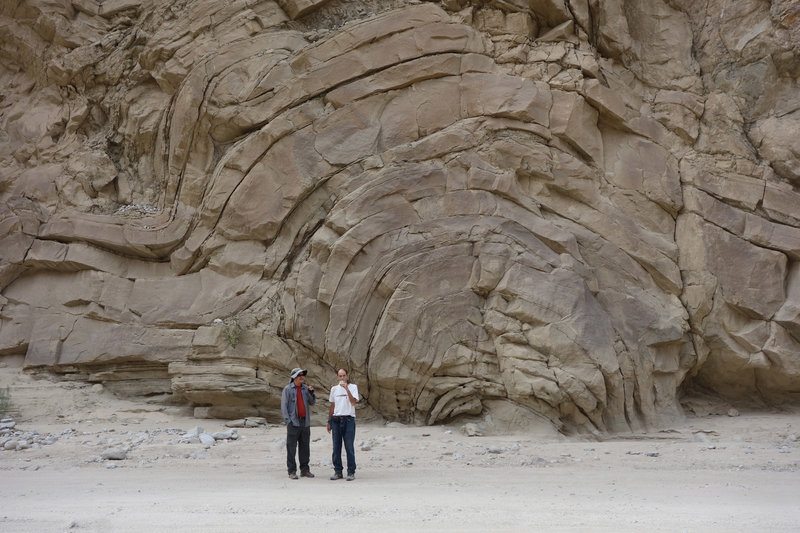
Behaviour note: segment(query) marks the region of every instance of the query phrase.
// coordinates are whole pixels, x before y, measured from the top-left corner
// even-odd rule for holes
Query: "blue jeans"
[[[356,470],[356,463],[354,449],[354,442],[356,425],[354,417],[334,417],[331,425],[333,444],[332,462],[336,473],[342,473],[343,467],[341,455],[342,443],[344,443],[347,459],[347,474],[354,474]]]

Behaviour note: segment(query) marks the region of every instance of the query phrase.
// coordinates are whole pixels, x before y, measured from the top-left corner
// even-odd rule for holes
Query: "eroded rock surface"
[[[326,388],[336,366],[349,367],[367,408],[389,419],[431,424],[463,415],[489,415],[500,424],[549,423],[566,432],[617,432],[647,428],[681,415],[679,396],[689,382],[750,403],[797,402],[800,391],[800,151],[796,142],[800,128],[800,11],[794,2],[649,0],[632,7],[621,0],[436,1],[430,2],[314,0],[26,1],[3,4],[0,18],[0,355],[25,355],[25,364],[98,382],[120,394],[190,401],[208,417],[275,416],[290,367],[309,367],[310,382]]]

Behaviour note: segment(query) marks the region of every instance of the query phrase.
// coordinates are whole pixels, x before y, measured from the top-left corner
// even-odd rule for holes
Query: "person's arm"
[[[306,386],[307,389],[309,393],[309,399],[308,403],[309,405],[313,405],[316,403],[316,399],[314,390],[313,386]]]
[[[281,411],[284,422],[287,426],[290,422],[290,418],[288,412],[287,387],[282,391],[281,404]]]
[[[345,387],[344,387],[346,391],[350,401],[351,405],[356,405],[356,404],[358,400],[356,396],[355,398],[350,389],[350,383],[348,382]],[[356,388],[356,395],[358,394]]]
[[[335,402],[330,402],[329,417],[326,428],[327,428],[327,432],[330,433],[331,431],[331,426],[330,422],[333,416],[335,406]]]

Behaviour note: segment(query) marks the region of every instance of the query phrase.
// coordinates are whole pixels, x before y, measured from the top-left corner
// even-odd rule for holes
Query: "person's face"
[[[300,386],[304,383],[305,379],[305,376],[301,374],[295,378],[294,379],[294,383],[296,386]]]
[[[344,369],[340,369],[337,374],[338,379],[341,381],[347,381],[348,377],[347,373]]]

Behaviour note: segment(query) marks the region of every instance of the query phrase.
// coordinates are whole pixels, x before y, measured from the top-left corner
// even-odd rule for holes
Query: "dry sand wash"
[[[209,432],[226,430],[223,420],[197,420],[176,409],[130,403],[83,384],[34,379],[15,368],[1,368],[0,387],[11,386],[17,435],[38,434],[55,442],[17,451],[0,451],[0,531],[18,532],[81,531],[280,531],[298,527],[329,531],[400,531],[415,530],[458,531],[796,531],[800,522],[799,414],[788,412],[695,417],[671,428],[599,442],[538,434],[513,434],[466,437],[459,426],[410,427],[371,422],[360,423],[357,438],[359,468],[355,482],[330,482],[330,444],[323,427],[312,427],[312,469],[318,477],[291,482],[285,475],[284,428],[276,425],[236,429],[238,439],[219,440],[213,447],[178,442],[185,433],[199,425]],[[104,451],[128,448],[126,460],[100,460]]]

